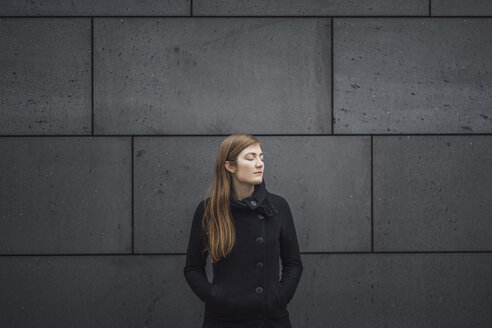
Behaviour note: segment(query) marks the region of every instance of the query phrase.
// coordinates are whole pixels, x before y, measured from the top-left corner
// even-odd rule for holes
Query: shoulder
[[[205,211],[205,209],[206,199],[202,199],[198,204],[195,209],[192,220],[192,230],[197,231],[201,231],[202,235],[204,233],[203,226],[202,224]]]
[[[210,197],[201,200],[198,204],[195,209],[195,216],[199,216],[198,215],[202,216],[204,214],[205,210],[205,208],[206,202],[210,200]]]
[[[268,192],[268,198],[277,208],[278,209],[282,211],[289,210],[290,210],[290,207],[286,198],[278,194]]]

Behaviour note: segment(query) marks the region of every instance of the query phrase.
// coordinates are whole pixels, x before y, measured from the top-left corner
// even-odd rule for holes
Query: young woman
[[[192,290],[205,304],[205,312],[202,328],[291,327],[287,305],[293,297],[303,270],[293,218],[287,201],[281,196],[268,192],[263,178],[264,168],[262,144],[257,138],[248,134],[229,135],[220,145],[215,162],[215,178],[208,191],[210,196],[200,202],[196,208],[192,222],[184,272],[185,279]],[[207,255],[212,263],[213,275],[212,284],[208,281],[205,270]],[[279,279],[280,270],[279,259],[281,260],[281,278]]]

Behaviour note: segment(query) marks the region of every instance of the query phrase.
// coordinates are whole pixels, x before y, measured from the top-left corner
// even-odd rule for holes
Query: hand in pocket
[[[281,305],[284,307],[285,306],[288,304],[287,299],[286,293],[285,292],[280,282],[277,282],[277,289]]]

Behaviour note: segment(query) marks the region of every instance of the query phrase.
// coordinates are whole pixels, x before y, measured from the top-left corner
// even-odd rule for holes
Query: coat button
[[[263,242],[263,238],[262,237],[258,237],[257,236],[256,241],[258,244],[262,244]]]
[[[262,262],[258,262],[256,265],[259,270],[261,270],[263,267],[263,263]]]
[[[254,200],[251,200],[251,204],[254,206],[258,205],[256,204],[258,203]]]
[[[256,288],[256,293],[260,294],[261,293],[263,292],[263,288],[259,286],[259,287]]]
[[[258,217],[260,220],[264,219],[264,216],[261,214],[259,214]]]

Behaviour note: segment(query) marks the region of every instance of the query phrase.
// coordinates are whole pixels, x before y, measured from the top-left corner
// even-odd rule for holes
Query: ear
[[[225,166],[226,170],[230,172],[230,173],[234,173],[235,171],[235,167],[229,162],[231,161],[226,161]]]

